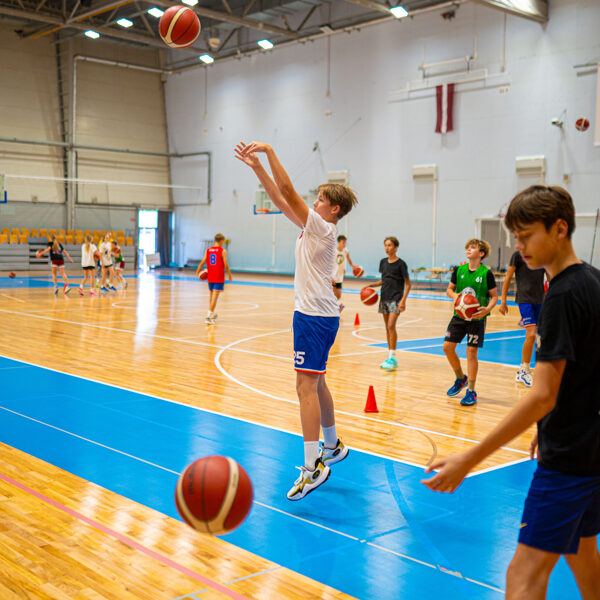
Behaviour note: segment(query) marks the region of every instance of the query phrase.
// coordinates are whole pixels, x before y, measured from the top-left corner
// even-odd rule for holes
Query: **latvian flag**
[[[453,130],[453,120],[452,116],[453,112],[453,106],[454,84],[437,85],[436,90],[437,118],[435,133],[445,133]]]

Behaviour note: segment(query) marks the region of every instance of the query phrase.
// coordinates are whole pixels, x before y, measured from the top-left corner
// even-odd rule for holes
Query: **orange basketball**
[[[352,270],[355,277],[360,278],[364,274],[364,270],[361,266],[357,265],[354,265]]]
[[[43,249],[42,251],[41,249],[36,252],[36,258],[42,258],[43,254]]]
[[[99,251],[95,251],[93,256],[95,261],[99,261],[101,257],[101,255]]]
[[[195,42],[199,35],[201,27],[199,19],[192,9],[179,5],[168,8],[161,17],[159,23],[159,33],[164,42],[169,46],[175,48],[185,48],[190,46]]]
[[[455,301],[455,311],[460,318],[467,321],[471,321],[473,315],[480,307],[479,301],[474,295],[464,292],[459,294]]]
[[[221,456],[209,456],[197,460],[190,464],[179,477],[176,487],[175,496],[176,507],[183,520],[193,528],[199,531],[216,535],[228,533],[240,525],[248,515],[253,501],[253,489],[251,481],[245,470],[232,458]]]
[[[378,293],[372,288],[366,288],[360,291],[360,295],[361,301],[366,305],[371,305],[375,304],[378,300]]]
[[[202,280],[207,280],[208,276],[208,273],[206,269],[203,269],[198,275],[199,279]]]
[[[15,272],[11,271],[9,274],[9,277],[12,278],[10,279],[15,278],[16,274]]]

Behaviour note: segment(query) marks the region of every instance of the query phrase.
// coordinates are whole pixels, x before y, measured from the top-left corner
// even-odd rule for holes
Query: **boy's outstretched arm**
[[[296,214],[288,204],[288,203],[276,184],[266,171],[255,153],[247,150],[249,147],[241,141],[235,148],[235,156],[253,169],[266,192],[277,207],[294,223],[303,229],[307,219],[301,221]],[[308,207],[303,203],[306,209],[308,216]]]
[[[252,142],[247,145],[243,145],[242,154],[245,155],[258,152],[266,154],[276,185],[289,207],[300,221],[303,228],[308,218],[309,209],[305,202],[295,189],[287,173],[280,162],[272,147],[268,144],[260,142]]]

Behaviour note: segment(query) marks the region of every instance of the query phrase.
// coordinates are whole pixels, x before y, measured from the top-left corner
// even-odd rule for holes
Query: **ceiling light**
[[[273,45],[269,40],[265,39],[264,39],[257,42],[258,45],[265,50],[269,50],[269,49],[273,48]]]
[[[147,12],[152,16],[156,18],[160,18],[164,13],[161,9],[154,7],[147,10]]]
[[[403,6],[399,5],[389,9],[393,16],[398,19],[403,18],[408,16],[408,12]]]
[[[198,5],[198,0],[181,0],[183,3],[189,6],[195,6],[197,3]]]
[[[131,27],[133,24],[134,23],[130,20],[125,18],[121,18],[117,20],[116,23],[122,27],[127,28]]]
[[[92,30],[89,30],[85,32],[85,34],[86,36],[92,39],[98,39],[100,36],[100,34]]]
[[[211,56],[207,54],[205,54],[200,56],[199,55],[199,59],[206,64],[210,64],[214,62],[214,58]]]

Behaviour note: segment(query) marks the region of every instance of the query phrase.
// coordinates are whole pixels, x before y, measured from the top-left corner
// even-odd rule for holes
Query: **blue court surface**
[[[478,350],[478,361],[509,365],[520,366],[521,352],[525,335],[524,329],[496,332],[486,332],[483,347]],[[444,357],[443,347],[444,337],[438,338],[425,338],[410,340],[402,340],[397,342],[397,350],[416,352]],[[460,358],[466,359],[466,338],[456,346],[456,352]],[[387,342],[368,344],[368,346],[383,348],[388,348]],[[535,357],[532,357],[531,366],[535,365]]]
[[[352,450],[347,460],[332,467],[332,476],[321,488],[299,502],[289,502],[284,495],[298,473],[293,468],[303,457],[300,436],[5,358],[0,358],[4,386],[0,406],[1,441],[137,502],[178,519],[173,499],[177,476],[194,458],[214,454],[229,455],[242,464],[254,482],[255,504],[247,520],[239,529],[224,538],[229,542],[360,599],[385,600],[423,600],[445,598],[502,599],[505,572],[515,547],[523,502],[535,464],[529,460],[470,477],[454,495],[434,494],[419,483],[423,469],[373,454]],[[574,581],[562,558],[553,574],[548,597],[553,600],[579,597]]]

